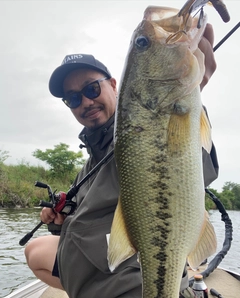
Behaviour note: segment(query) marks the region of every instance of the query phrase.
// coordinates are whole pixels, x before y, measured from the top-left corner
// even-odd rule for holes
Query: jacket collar
[[[92,155],[96,160],[98,162],[106,155],[109,144],[112,142],[113,138],[114,125],[114,121],[115,115],[113,115],[104,125],[95,130],[94,131],[85,127],[84,128],[79,135],[79,139],[85,144],[87,151],[91,157]]]

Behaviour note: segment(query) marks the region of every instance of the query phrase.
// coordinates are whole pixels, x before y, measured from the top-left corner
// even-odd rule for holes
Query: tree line
[[[240,184],[231,182],[225,182],[222,188],[222,192],[218,192],[217,190],[210,188],[209,187],[210,192],[211,190],[215,195],[222,203],[227,210],[240,210]],[[206,209],[215,209],[215,205],[213,201],[212,202],[206,194],[206,201],[205,199]]]
[[[35,187],[35,181],[39,181],[49,185],[54,190],[67,192],[85,161],[81,151],[77,152],[69,150],[69,145],[62,143],[54,146],[54,149],[46,149],[44,152],[38,149],[34,151],[32,155],[38,159],[45,162],[47,166],[46,168],[41,166],[32,166],[27,162],[23,161],[17,165],[6,165],[5,162],[10,156],[8,151],[0,150],[0,206],[5,207],[33,207],[39,205],[40,200],[48,201],[48,194],[46,189]]]
[[[74,180],[77,174],[81,169],[85,161],[81,151],[77,152],[69,150],[69,145],[62,143],[54,146],[54,149],[47,149],[44,151],[37,149],[33,152],[33,156],[46,163],[48,169],[41,166],[32,166],[26,162],[22,162],[17,165],[6,165],[5,162],[10,156],[8,151],[0,150],[0,206],[5,207],[30,207],[37,206],[40,200],[47,200],[47,193],[45,189],[35,187],[35,181],[40,181],[51,186],[54,189],[67,192]],[[229,182],[225,182],[222,188],[222,192],[209,188],[222,203],[227,210],[240,210],[240,184]],[[207,210],[216,208],[215,204],[206,194],[205,199],[205,205]]]

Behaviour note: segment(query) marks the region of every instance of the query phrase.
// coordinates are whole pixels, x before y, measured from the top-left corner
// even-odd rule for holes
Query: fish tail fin
[[[189,255],[188,257],[188,261],[189,265],[192,269],[196,269],[204,260],[216,252],[217,246],[217,241],[216,236],[213,225],[211,224],[207,211],[205,211],[205,217],[204,224],[201,231],[199,239],[195,247]]]
[[[211,128],[211,126],[208,118],[206,112],[202,106],[201,117],[201,140],[202,146],[210,155],[210,153],[212,146]]]
[[[137,252],[131,243],[131,242],[129,238],[124,220],[122,212],[122,209],[120,199],[117,206],[117,207],[115,211],[114,217],[112,225],[111,230],[109,241],[108,252],[108,263],[110,271],[112,272],[124,261],[132,256]]]

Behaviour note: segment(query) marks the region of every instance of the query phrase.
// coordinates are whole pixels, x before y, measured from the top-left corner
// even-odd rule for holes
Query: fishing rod
[[[68,193],[60,192],[56,194],[52,192],[51,187],[48,185],[38,181],[34,182],[36,187],[44,188],[48,189],[49,197],[51,202],[48,202],[41,200],[39,206],[51,208],[57,213],[68,215],[72,214],[76,208],[76,200],[74,200],[75,195],[77,194],[81,186],[104,164],[112,157],[114,153],[114,148],[86,175],[86,176],[77,184],[69,189]],[[33,235],[44,223],[41,221],[32,231],[28,233],[19,241],[19,245],[23,246],[28,242]]]
[[[239,23],[235,25],[233,29],[228,32],[230,33],[227,33],[225,37],[215,46],[214,45],[213,52],[214,52],[230,37],[240,26],[240,22],[237,22]]]
[[[61,192],[57,194],[51,190],[50,186],[41,182],[37,181],[35,184],[35,186],[48,189],[49,196],[51,202],[41,201],[40,202],[39,206],[53,208],[54,211],[62,214],[69,215],[73,213],[76,207],[76,203],[73,199],[78,192],[81,186],[106,162],[109,158],[113,156],[114,152],[114,148],[85,176],[76,186],[73,186],[67,193]],[[25,235],[19,242],[21,246],[25,245],[30,239],[33,235],[44,223],[41,221],[33,230]],[[216,46],[213,49],[214,53],[240,26],[240,21]]]
[[[32,231],[28,233],[19,241],[19,245],[23,246],[24,245],[30,240],[30,237],[31,239],[33,235],[44,223],[41,221]]]

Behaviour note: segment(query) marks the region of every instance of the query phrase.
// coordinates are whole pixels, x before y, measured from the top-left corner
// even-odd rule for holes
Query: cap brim
[[[109,73],[103,71],[103,70],[88,64],[84,63],[72,63],[68,64],[62,65],[55,69],[55,70],[52,74],[49,81],[49,89],[52,95],[56,97],[62,98],[64,96],[63,83],[67,75],[74,70],[84,68],[93,69],[105,74],[108,78],[109,76],[110,78]]]

